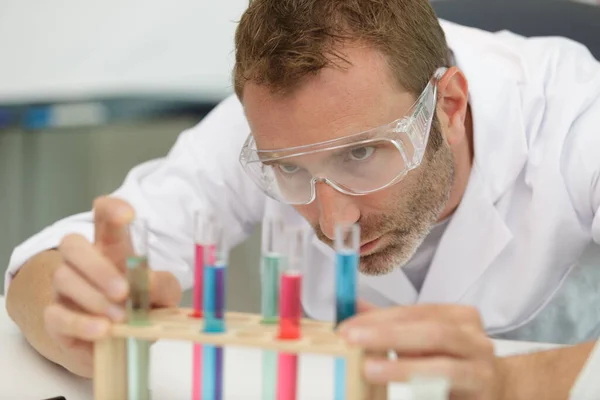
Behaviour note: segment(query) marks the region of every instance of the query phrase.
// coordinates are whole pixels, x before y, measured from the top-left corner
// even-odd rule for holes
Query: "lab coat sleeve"
[[[556,97],[562,97],[563,106],[567,102],[578,104],[579,109],[568,130],[564,144],[561,162],[561,167],[566,186],[578,215],[583,224],[590,229],[593,242],[600,244],[600,63],[582,46],[569,46],[569,51],[562,55],[561,68],[564,74],[570,75],[564,84],[564,90],[556,90]],[[554,112],[560,112],[557,107]]]
[[[579,374],[573,386],[570,391],[569,400],[598,400],[600,393],[600,379],[598,379],[600,372],[600,342],[597,342],[589,356],[582,370]]]
[[[193,214],[196,209],[203,208],[216,211],[225,225],[227,243],[231,248],[245,239],[262,217],[264,211],[265,197],[246,176],[238,160],[239,151],[249,131],[242,107],[235,97],[230,97],[218,106],[196,126],[180,134],[176,142],[166,157],[138,165],[129,172],[122,185],[112,194],[129,202],[135,208],[137,217],[145,219],[149,227],[149,256],[152,269],[172,271],[185,289],[192,285],[193,238]],[[77,232],[93,242],[94,236],[93,215],[91,211],[65,218],[44,229],[15,248],[11,256],[5,278],[5,294],[17,270],[31,257],[44,250],[57,247],[64,235]],[[134,241],[140,240],[134,231],[132,237]]]

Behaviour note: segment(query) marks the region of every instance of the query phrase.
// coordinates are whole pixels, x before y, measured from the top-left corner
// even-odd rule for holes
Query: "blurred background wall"
[[[89,209],[94,198],[113,191],[119,186],[129,169],[140,162],[165,155],[181,131],[197,124],[216,103],[232,93],[230,75],[233,59],[233,36],[237,21],[247,5],[247,0],[189,0],[163,1],[153,0],[101,1],[61,0],[46,3],[30,0],[0,0],[0,206],[0,263],[2,271],[0,286],[2,291],[4,269],[15,246],[31,235],[60,218]],[[259,238],[258,232],[232,253],[229,308],[242,311],[259,311],[259,283],[257,278]],[[187,292],[184,301],[190,305],[191,294]]]
[[[0,0],[0,265],[6,266],[13,248],[26,238],[60,218],[89,209],[94,198],[117,188],[130,168],[140,162],[164,155],[182,130],[195,125],[214,105],[232,92],[230,74],[233,61],[233,37],[236,24],[248,0],[152,0],[102,1],[56,0],[49,2],[29,0]],[[241,311],[259,311],[258,253],[259,230],[233,252],[228,307]],[[588,3],[600,3],[600,0],[579,0]],[[184,302],[191,302],[189,292]],[[4,285],[0,275],[0,291]]]

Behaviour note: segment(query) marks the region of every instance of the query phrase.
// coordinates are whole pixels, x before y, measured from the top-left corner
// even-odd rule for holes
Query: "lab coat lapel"
[[[468,186],[462,201],[448,225],[439,245],[422,288],[418,301],[420,303],[442,303],[457,302],[473,283],[477,281],[485,270],[511,240],[512,235],[486,192],[486,188],[483,176],[476,164],[472,171]]]

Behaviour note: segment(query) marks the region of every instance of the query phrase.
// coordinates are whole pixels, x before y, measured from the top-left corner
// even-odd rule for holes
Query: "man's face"
[[[415,96],[400,89],[389,74],[389,69],[380,54],[367,48],[352,48],[344,50],[352,65],[343,70],[330,68],[322,70],[318,75],[309,79],[291,94],[284,96],[272,93],[268,88],[252,84],[246,84],[243,102],[247,118],[259,149],[279,149],[315,143],[347,136],[385,125],[406,115],[415,100]],[[435,152],[428,149],[420,166],[410,172],[399,183],[377,192],[362,196],[353,196],[340,193],[325,183],[317,183],[315,200],[311,204],[295,207],[313,227],[317,235],[325,243],[332,247],[336,223],[359,223],[361,230],[360,271],[372,275],[384,274],[407,263],[437,220],[447,201],[452,185],[454,163],[452,152],[443,139],[439,122],[435,117],[429,140],[442,142]]]

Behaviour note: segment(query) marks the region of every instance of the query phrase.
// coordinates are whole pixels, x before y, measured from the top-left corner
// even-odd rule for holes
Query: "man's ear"
[[[357,312],[359,313],[363,313],[375,310],[379,308],[375,305],[371,303],[361,299],[357,299]]]
[[[468,91],[468,83],[464,74],[456,67],[451,67],[438,83],[438,90],[437,109],[442,112],[437,114],[442,125],[442,129],[450,146],[452,146],[463,140],[465,133],[464,123],[467,116],[469,92]]]

